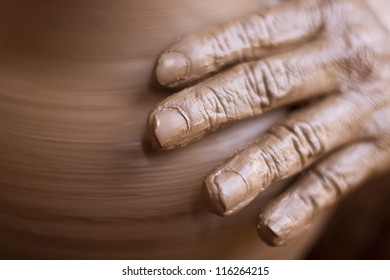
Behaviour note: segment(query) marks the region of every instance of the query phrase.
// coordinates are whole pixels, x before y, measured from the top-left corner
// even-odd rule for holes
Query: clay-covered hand
[[[274,182],[294,175],[308,169],[304,175],[281,195],[269,204],[260,215],[257,229],[260,235],[269,245],[282,245],[307,226],[320,210],[334,203],[342,195],[360,184],[370,176],[390,166],[390,66],[389,35],[364,2],[359,0],[292,0],[222,24],[200,33],[185,37],[172,44],[160,57],[156,69],[157,80],[164,86],[173,87],[192,85],[162,101],[150,114],[148,121],[148,133],[152,142],[157,148],[165,150],[173,149],[189,144],[226,125],[245,119],[258,116],[277,107],[306,102],[297,109],[291,112],[283,122],[274,127],[265,135],[237,152],[209,174],[204,181],[204,191],[212,210],[220,215],[229,215],[243,208]],[[221,72],[206,79],[215,72]]]

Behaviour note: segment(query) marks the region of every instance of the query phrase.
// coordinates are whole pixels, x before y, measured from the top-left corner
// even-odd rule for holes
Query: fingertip
[[[202,188],[202,193],[208,210],[213,213],[218,215],[219,216],[225,216],[226,208],[220,196],[220,191],[219,193],[218,187],[209,176],[203,181]]]
[[[299,220],[294,216],[290,212],[290,210],[283,207],[284,203],[280,201],[274,201],[263,210],[258,219],[257,232],[261,239],[267,244],[271,246],[280,246],[285,244],[291,239],[296,236],[299,231]]]
[[[167,150],[174,149],[181,140],[187,129],[187,121],[179,111],[173,108],[161,108],[163,109],[158,109],[150,113],[148,120],[148,137],[154,148],[161,150]]]
[[[260,238],[268,245],[274,247],[281,246],[285,244],[286,244],[285,240],[279,236],[277,232],[272,226],[268,224],[260,218],[257,227],[257,232]]]
[[[146,134],[147,138],[151,144],[153,149],[161,150],[162,148],[157,137],[156,136],[155,131],[156,127],[155,112],[153,111],[151,112],[150,112],[147,119],[146,130]]]
[[[254,196],[248,196],[247,192],[248,188],[242,176],[237,173],[230,170],[221,170],[211,174],[205,179],[203,188],[207,203],[210,211],[220,216],[229,216],[239,211],[250,203],[254,198]]]
[[[170,51],[162,54],[159,59],[157,63],[156,70],[156,78],[159,83],[164,86],[169,87],[174,87],[180,83],[180,81],[184,80],[189,70],[189,62],[185,54],[175,51]]]

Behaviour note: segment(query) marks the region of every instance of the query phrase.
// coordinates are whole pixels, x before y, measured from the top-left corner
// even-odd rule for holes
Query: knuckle
[[[246,60],[255,57],[259,57],[262,51],[262,48],[271,44],[270,35],[267,25],[266,25],[263,17],[256,14],[251,14],[241,19],[236,21],[235,28],[237,30],[236,35],[237,39],[241,46],[241,50],[240,54],[241,60]]]
[[[199,115],[202,120],[206,122],[207,122],[207,127],[208,127],[212,130],[216,129],[215,128],[216,119],[216,115],[217,114],[213,113],[211,108],[217,108],[217,105],[215,104],[215,100],[210,98],[206,95],[205,96],[204,92],[209,89],[203,86],[199,86],[195,87],[195,102],[194,107],[196,110],[196,115]]]
[[[212,61],[213,61],[215,68],[219,68],[223,66],[226,59],[229,59],[231,52],[231,46],[232,45],[227,42],[228,41],[229,33],[232,33],[224,26],[220,26],[220,30],[218,31],[214,31],[210,30],[207,34],[209,42],[210,42],[211,50],[213,57]]]
[[[310,214],[314,214],[320,206],[320,204],[317,197],[313,195],[310,193],[306,193],[298,192],[296,195],[296,196],[302,203],[305,207],[305,208],[309,210],[310,211],[304,211],[305,213]]]
[[[254,57],[258,57],[263,53],[264,49],[274,46],[275,44],[272,33],[275,33],[275,20],[270,16],[258,14],[254,13],[219,26],[218,31],[210,31],[209,36],[215,56],[215,62],[217,65],[221,65],[227,60],[231,62],[235,62],[247,60]]]
[[[221,127],[223,124],[259,115],[263,110],[271,107],[272,101],[280,95],[284,95],[284,91],[288,90],[285,81],[286,77],[283,70],[275,70],[275,73],[282,73],[275,76],[271,73],[270,67],[266,69],[267,73],[261,73],[252,63],[238,65],[230,71],[219,75],[215,78],[195,86],[192,90],[195,97],[196,104],[190,107],[198,108],[200,114],[209,121],[211,127],[214,129]]]
[[[209,30],[207,33],[208,37],[214,57],[214,62],[217,67],[221,67],[227,61],[231,63],[242,61],[259,55],[258,52],[260,48],[267,40],[268,35],[267,30],[258,26],[263,26],[260,22],[264,22],[258,19],[258,16],[254,15],[250,15],[220,25],[215,29]]]
[[[372,79],[376,72],[377,72],[377,68],[378,62],[376,61],[374,53],[372,49],[365,47],[354,51],[349,54],[346,64],[346,68],[347,74],[350,80],[357,80],[362,81]]]
[[[265,170],[264,174],[265,176],[264,180],[262,180],[262,188],[266,187],[277,179],[281,179],[285,177],[286,175],[286,171],[284,167],[283,169],[283,159],[279,157],[281,153],[279,153],[274,149],[268,146],[259,153],[259,155],[258,162],[262,163],[263,170]]]
[[[234,118],[231,113],[235,110],[231,108],[234,103],[231,99],[232,97],[219,86],[206,84],[203,84],[195,87],[196,107],[198,111],[207,122],[211,130],[214,130],[220,127],[222,123],[226,123],[229,119]]]
[[[261,70],[260,72],[258,67],[253,63],[249,63],[251,64],[247,64],[240,66],[242,67],[243,77],[244,81],[243,82],[245,90],[246,95],[248,99],[248,102],[252,104],[251,108],[257,109],[261,112],[265,108],[270,106],[270,100],[266,90],[264,81],[263,80]]]
[[[291,91],[292,87],[292,78],[290,72],[287,65],[281,60],[277,59],[269,59],[263,61],[257,62],[252,65],[248,67],[247,76],[254,86],[252,91],[259,100],[260,106],[263,108],[271,108],[275,101],[284,97]]]
[[[276,44],[273,40],[272,35],[274,27],[273,26],[273,20],[271,17],[264,15],[255,13],[248,16],[245,20],[241,21],[241,25],[242,33],[250,44],[249,47],[252,52],[257,50],[258,52],[262,48],[272,47]]]
[[[324,136],[322,131],[319,126],[314,126],[306,122],[298,122],[291,124],[280,124],[270,132],[282,139],[285,139],[291,143],[294,150],[298,155],[301,165],[301,169],[305,167],[311,159],[315,158],[324,153],[325,149],[323,140]]]
[[[308,214],[313,215],[317,212],[325,207],[329,206],[336,201],[338,197],[344,193],[346,182],[344,178],[339,174],[332,170],[321,170],[317,167],[313,167],[305,176],[301,177],[300,184],[300,188],[294,192],[296,198],[299,199],[308,211],[304,211]]]
[[[320,187],[323,189],[323,195],[318,195],[312,198],[317,202],[315,203],[321,207],[326,206],[330,204],[338,197],[344,193],[347,188],[346,180],[345,180],[343,175],[339,174],[334,171],[330,169],[325,169],[316,167],[311,170],[311,173],[319,182]]]

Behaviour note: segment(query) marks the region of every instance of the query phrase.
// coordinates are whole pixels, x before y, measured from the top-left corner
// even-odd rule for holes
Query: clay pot
[[[178,151],[168,152],[154,152],[145,138],[145,125],[147,114],[156,103],[172,92],[154,86],[151,75],[157,55],[177,37],[216,23],[255,10],[258,1],[224,0],[179,1],[169,0],[128,1],[118,0],[62,0],[52,1],[2,0],[0,11],[0,253],[3,258],[278,258],[298,258],[317,235],[314,229],[282,248],[272,248],[265,245],[257,236],[255,228],[257,216],[264,203],[281,190],[282,186],[275,186],[241,213],[227,218],[221,218],[207,212],[201,198],[200,186],[203,178],[213,166],[255,137],[260,135],[285,113],[279,111],[226,129]]]

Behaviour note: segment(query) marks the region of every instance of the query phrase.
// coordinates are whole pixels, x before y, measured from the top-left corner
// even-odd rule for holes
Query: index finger
[[[318,33],[323,24],[322,10],[318,6],[318,1],[289,1],[271,8],[264,9],[256,13],[232,20],[196,34],[187,36],[171,45],[159,58],[156,70],[156,77],[159,83],[168,87],[177,87],[201,78],[220,69],[224,66],[242,61],[264,57],[283,47],[307,40]]]

